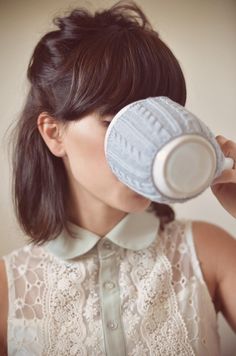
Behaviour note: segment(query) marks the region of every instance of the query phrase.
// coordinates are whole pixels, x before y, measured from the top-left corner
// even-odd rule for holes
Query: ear
[[[65,156],[65,151],[63,145],[63,127],[62,123],[58,121],[51,117],[48,113],[42,112],[39,116],[37,120],[37,123],[38,129],[42,137],[52,154],[58,157],[62,157]]]

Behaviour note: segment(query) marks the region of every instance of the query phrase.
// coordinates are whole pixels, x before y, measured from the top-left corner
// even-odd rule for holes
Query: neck
[[[103,237],[120,221],[129,213],[110,207],[103,202],[92,196],[87,192],[83,190],[78,193],[79,197],[78,199],[75,194],[70,200],[70,204],[68,208],[68,220],[77,225],[92,232],[101,237]]]

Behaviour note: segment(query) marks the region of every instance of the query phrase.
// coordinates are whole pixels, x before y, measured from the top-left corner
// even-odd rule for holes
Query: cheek
[[[102,187],[107,185],[110,181],[111,184],[117,181],[117,179],[112,172],[109,166],[105,157],[104,148],[104,135],[91,136],[82,135],[79,137],[71,137],[67,144],[67,152],[70,169],[73,176],[75,180],[83,185],[88,186],[98,186]]]
[[[109,205],[127,212],[144,210],[148,206],[150,205],[150,201],[147,199],[134,192],[118,180],[118,179],[113,173],[106,159],[104,149],[104,129],[102,132],[98,131],[92,137],[90,129],[90,133],[82,134],[82,129],[79,135],[71,134],[66,145],[67,158],[65,159],[65,163],[73,189],[77,190],[84,189]]]

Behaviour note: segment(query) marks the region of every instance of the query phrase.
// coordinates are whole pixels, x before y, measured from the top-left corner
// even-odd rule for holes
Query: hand
[[[225,156],[233,158],[235,162],[233,168],[229,170],[224,170],[219,177],[218,177],[212,182],[211,189],[213,193],[216,197],[220,203],[232,216],[236,218],[236,142],[227,139],[223,136],[220,135],[215,137],[220,146]]]

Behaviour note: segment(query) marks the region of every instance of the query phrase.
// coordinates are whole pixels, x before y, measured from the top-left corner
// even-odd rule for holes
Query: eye
[[[107,128],[111,122],[112,121],[103,121],[103,123]]]

